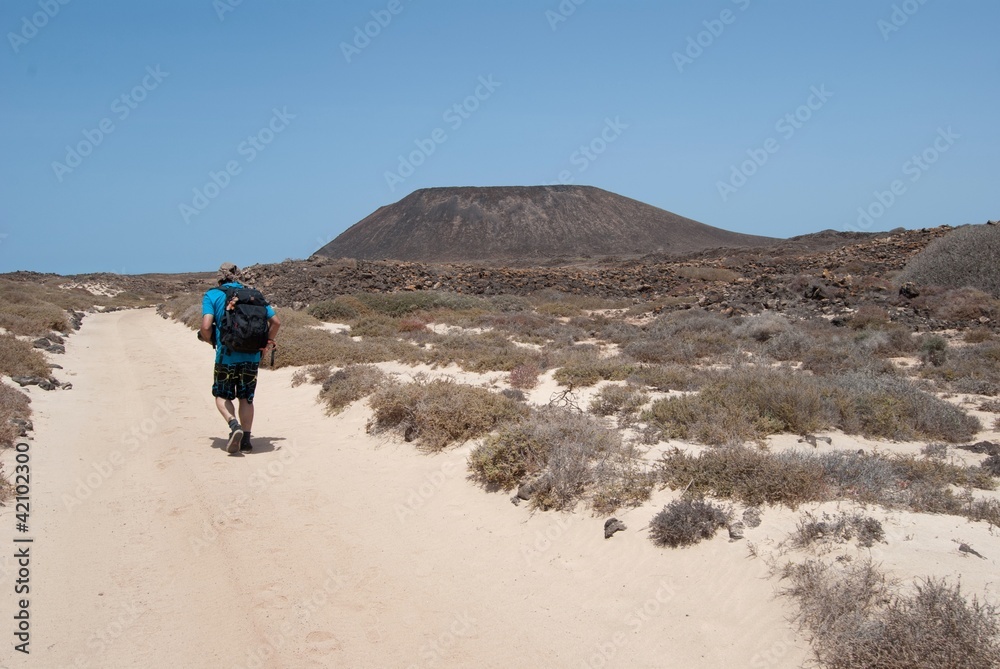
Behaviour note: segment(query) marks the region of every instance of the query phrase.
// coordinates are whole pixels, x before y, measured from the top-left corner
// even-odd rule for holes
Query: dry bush
[[[512,369],[508,375],[508,382],[511,387],[522,390],[529,390],[535,387],[537,384],[540,371],[538,367],[534,365],[521,365]]]
[[[705,378],[705,374],[688,366],[676,365],[641,365],[634,370],[627,380],[634,385],[647,386],[655,390],[666,392],[671,390],[688,391],[700,388]]]
[[[900,282],[911,281],[920,284],[953,288],[974,287],[1000,298],[1000,271],[995,260],[1000,254],[1000,229],[996,226],[976,225],[957,228],[945,236],[933,241],[907,264],[899,278]]]
[[[797,452],[774,454],[739,446],[710,449],[695,457],[676,449],[664,454],[658,468],[661,480],[672,489],[685,489],[689,495],[698,497],[706,495],[737,500],[749,506],[758,506],[762,504],[783,504],[793,508],[804,502],[828,499],[830,494],[821,463],[815,459]]]
[[[798,548],[805,548],[817,541],[837,543],[844,543],[856,538],[859,546],[871,548],[876,542],[883,542],[886,537],[881,523],[876,519],[858,512],[853,514],[842,512],[836,515],[824,514],[818,518],[809,513],[804,514],[799,520],[791,537],[792,544]]]
[[[433,450],[440,450],[449,444],[479,437],[507,422],[519,420],[527,414],[527,408],[508,397],[480,388],[443,380],[401,385],[387,385],[377,390],[368,400],[374,414],[368,425],[369,432],[377,433],[391,429],[401,429],[407,441],[418,440],[423,447]]]
[[[157,312],[181,323],[192,329],[196,330],[200,328],[202,320],[202,295],[191,293],[183,293],[167,299],[157,306]]]
[[[15,420],[28,421],[31,415],[30,399],[27,395],[4,384],[0,383],[0,447],[11,447],[20,435],[20,428],[11,421]]]
[[[699,394],[657,400],[643,416],[644,420],[660,427],[669,438],[685,439],[713,445],[732,444],[761,440],[768,435],[786,431],[797,433],[813,432],[829,425],[833,417],[830,406],[824,399],[822,385],[812,377],[782,369],[743,367],[711,374]]]
[[[560,385],[580,387],[591,386],[602,380],[623,381],[636,370],[636,366],[631,358],[621,354],[609,357],[600,357],[600,350],[595,346],[587,344],[555,350],[549,360],[550,365],[558,368],[553,376]]]
[[[992,340],[993,336],[992,332],[988,328],[982,327],[975,327],[966,331],[963,336],[963,341],[972,344],[977,344],[986,342]]]
[[[323,383],[318,398],[326,404],[328,414],[336,414],[350,404],[374,392],[389,380],[387,376],[380,368],[371,365],[364,364],[360,365],[350,365],[332,374]]]
[[[970,440],[981,427],[980,421],[959,408],[920,389],[907,379],[892,377],[852,373],[827,378],[837,409],[836,426],[848,434],[861,434],[867,437],[905,441],[923,439],[956,443]]]
[[[739,338],[754,341],[761,343],[767,342],[784,333],[788,333],[794,330],[794,326],[785,315],[770,312],[767,312],[745,318],[738,326],[733,328],[733,335]]]
[[[1000,455],[990,455],[980,465],[989,475],[996,477],[1000,477]]]
[[[734,321],[713,313],[693,309],[660,316],[647,326],[646,335],[623,346],[622,351],[640,362],[653,363],[693,363],[699,360],[727,355],[739,345],[733,333]]]
[[[291,379],[291,387],[297,387],[305,383],[322,384],[329,378],[333,371],[330,365],[322,364],[324,365],[311,365],[305,368],[297,370],[293,375]]]
[[[589,411],[600,416],[620,415],[624,416],[635,414],[648,400],[648,393],[638,387],[629,385],[622,386],[616,385],[605,385],[593,398],[589,406]]]
[[[352,364],[383,362],[397,360],[412,364],[423,360],[423,354],[419,349],[411,344],[393,338],[377,337],[357,341],[345,334],[335,334],[312,328],[282,328],[279,336],[276,363],[277,367],[325,364],[337,366],[345,366]]]
[[[967,287],[948,290],[924,289],[921,295],[912,301],[913,307],[927,312],[932,317],[948,321],[975,322],[982,318],[994,320],[1000,315],[1000,301],[993,296],[976,288]]]
[[[741,277],[741,275],[731,270],[719,267],[703,266],[679,266],[674,269],[678,277],[686,279],[708,282],[721,282],[730,283]]]
[[[607,428],[595,418],[566,409],[548,408],[533,412],[526,421],[503,425],[495,435],[489,437],[470,454],[469,465],[474,477],[489,487],[509,490],[529,479],[533,480],[532,505],[544,509],[570,509],[588,490],[596,487],[601,492],[602,509],[613,507],[615,503],[640,503],[648,498],[653,483],[647,479],[644,494],[634,464],[634,455],[623,445],[619,433]]]
[[[0,336],[0,374],[11,376],[23,375],[36,376],[47,378],[50,374],[51,369],[41,352],[33,347],[31,343],[19,340],[13,335],[5,334]]]
[[[540,366],[540,354],[533,350],[513,344],[503,334],[495,332],[487,332],[479,335],[461,333],[436,336],[431,340],[434,344],[432,349],[426,353],[426,359],[430,364],[439,365],[457,364],[466,371],[480,372],[495,371],[510,371],[517,367],[531,365]]]
[[[649,532],[651,540],[658,546],[677,547],[696,544],[702,540],[712,538],[719,529],[728,525],[732,512],[703,499],[682,499],[671,502],[651,520]]]
[[[331,322],[345,322],[353,320],[370,310],[354,296],[339,296],[331,300],[322,301],[310,306],[307,312],[312,316],[322,321]]]
[[[352,296],[369,311],[393,317],[398,317],[420,311],[429,312],[437,309],[448,310],[466,310],[471,309],[490,310],[490,304],[487,300],[472,296],[440,291],[413,291],[394,293],[359,293]]]
[[[889,314],[885,308],[877,305],[862,305],[847,323],[849,327],[856,330],[869,329],[882,329],[888,326],[890,322]]]
[[[972,668],[1000,666],[1000,629],[997,608],[963,596],[959,587],[932,578],[918,582],[911,593],[899,593],[897,584],[888,582],[869,560],[837,569],[815,559],[802,564],[786,566],[783,575],[792,584],[782,593],[798,601],[800,623],[811,632],[814,656],[818,666],[828,669],[910,669]]]
[[[375,337],[396,337],[400,331],[400,320],[396,318],[391,317],[380,314],[365,314],[350,322],[350,336],[356,336],[368,338]]]
[[[933,349],[925,356],[931,364],[924,367],[920,373],[921,377],[939,382],[948,390],[955,392],[995,396],[1000,395],[1000,346],[995,342],[988,342],[980,344],[947,349],[947,355],[936,353]],[[939,337],[926,338],[929,346],[938,346]],[[941,346],[942,351],[947,344]],[[938,364],[933,364],[936,359]]]
[[[897,373],[894,365],[879,355],[891,355],[893,347],[890,335],[880,332],[867,332],[856,335],[831,337],[823,341],[813,341],[811,346],[802,351],[799,358],[802,362],[802,368],[815,374],[828,376],[856,372],[889,375]]]

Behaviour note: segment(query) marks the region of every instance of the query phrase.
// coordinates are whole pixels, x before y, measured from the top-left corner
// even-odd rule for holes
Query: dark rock
[[[748,507],[744,512],[742,516],[743,522],[747,528],[756,528],[762,523],[762,513],[759,507]]]
[[[907,299],[912,299],[917,297],[921,294],[913,282],[906,282],[899,288],[899,295]]]
[[[60,354],[65,354],[65,346],[58,344],[53,344],[43,349],[49,353]]]
[[[615,534],[616,532],[626,530],[627,526],[621,521],[615,518],[609,518],[604,525],[604,535],[605,539],[609,538]]]
[[[736,521],[729,524],[728,527],[729,536],[731,540],[739,540],[744,538],[744,523],[740,521]]]
[[[39,338],[32,342],[34,347],[44,349],[48,347],[53,344],[46,338]]]

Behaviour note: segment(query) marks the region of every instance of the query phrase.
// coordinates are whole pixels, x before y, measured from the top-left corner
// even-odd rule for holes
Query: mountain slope
[[[392,205],[384,206],[356,224],[315,253],[321,256],[439,262],[644,254],[652,252],[683,253],[718,247],[769,246],[778,240],[722,230],[598,188],[582,186],[535,186],[527,187],[450,187],[418,190]]]

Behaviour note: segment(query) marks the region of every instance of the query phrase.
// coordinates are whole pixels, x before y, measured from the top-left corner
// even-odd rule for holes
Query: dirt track
[[[314,401],[316,387],[289,387],[290,371],[263,371],[258,391],[257,452],[233,458],[221,450],[225,428],[210,399],[211,351],[182,326],[144,310],[92,315],[69,341],[58,377],[75,385],[71,391],[33,392],[32,498],[31,655],[3,661],[13,667],[270,667],[747,666],[762,653],[783,649],[773,666],[798,666],[806,654],[801,641],[792,644],[785,605],[775,600],[762,561],[747,560],[745,547],[720,538],[696,551],[662,551],[652,546],[642,531],[656,504],[620,514],[632,529],[604,541],[601,517],[531,513],[466,481],[466,446],[435,456],[418,454],[410,444],[375,439],[365,434],[363,405],[330,419]],[[4,534],[13,533],[13,508],[0,511]],[[5,620],[14,606],[11,594],[1,599]]]

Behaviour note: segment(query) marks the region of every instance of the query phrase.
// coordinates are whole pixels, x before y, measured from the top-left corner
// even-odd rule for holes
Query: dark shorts
[[[258,374],[258,362],[241,362],[229,364],[216,363],[214,369],[214,375],[212,391],[213,396],[228,400],[243,399],[252,404],[256,387]]]

